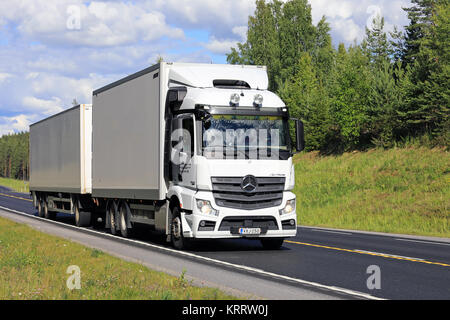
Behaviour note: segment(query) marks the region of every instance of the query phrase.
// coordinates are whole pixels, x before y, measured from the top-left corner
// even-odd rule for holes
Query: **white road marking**
[[[310,230],[316,232],[321,232],[332,233],[339,234],[348,235],[352,235],[352,233],[345,232],[335,231],[325,230],[315,229]]]
[[[318,283],[308,281],[269,272],[251,267],[231,263],[202,256],[187,252],[177,250],[141,241],[114,236],[110,234],[70,225],[56,221],[50,220],[29,214],[0,206],[0,209],[13,212],[27,217],[36,219],[70,228],[77,230],[82,230],[87,233],[97,234],[126,242],[134,243],[157,249],[175,254],[189,257],[214,263],[220,265],[226,266],[259,274],[277,279],[281,279],[300,284],[327,290],[329,291],[372,300],[385,300],[385,299],[373,296],[365,293],[342,288],[339,287],[323,285]]]
[[[439,245],[443,245],[450,246],[450,243],[433,242],[420,240],[416,240],[406,239],[397,238],[394,240],[405,241],[414,242],[430,244]]]

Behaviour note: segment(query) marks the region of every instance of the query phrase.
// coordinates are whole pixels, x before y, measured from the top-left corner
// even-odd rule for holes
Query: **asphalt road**
[[[387,299],[450,299],[450,239],[431,238],[367,233],[305,227],[298,227],[297,237],[286,240],[281,250],[263,250],[259,241],[245,240],[221,240],[200,242],[185,256],[176,256],[182,261],[203,259],[202,265],[213,264],[216,269],[222,265],[229,273],[224,286],[233,287],[260,296],[284,299],[297,299],[364,298],[364,295]],[[27,195],[11,192],[0,186],[0,206],[32,215],[37,214]],[[136,244],[148,244],[148,249],[167,248],[158,254],[165,255],[173,255],[163,238],[141,229],[136,238]],[[253,279],[241,279],[236,275],[246,273],[254,273],[266,282],[270,280],[285,284],[275,287],[269,283],[264,284],[273,290],[273,295],[268,294],[264,295],[264,286],[247,291],[242,286],[244,281],[255,284]],[[56,220],[73,226],[73,218],[64,214],[58,214]],[[197,278],[207,277],[207,270],[198,273]],[[215,283],[212,272],[206,280]],[[372,288],[374,284],[379,284],[379,288]],[[378,273],[379,281],[373,279]],[[233,274],[233,267],[239,272]],[[353,296],[352,292],[362,293]],[[368,283],[373,285],[369,290]],[[333,288],[339,288],[334,293]],[[348,296],[345,290],[349,290]]]

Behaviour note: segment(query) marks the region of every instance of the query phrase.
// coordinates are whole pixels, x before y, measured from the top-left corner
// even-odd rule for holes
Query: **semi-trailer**
[[[285,238],[296,236],[297,229],[296,198],[292,192],[295,183],[293,153],[304,148],[303,125],[301,121],[289,118],[289,109],[278,96],[268,90],[267,67],[254,66],[175,63],[162,62],[94,91],[91,105],[80,105],[30,125],[30,190],[34,204],[40,216],[53,219],[58,211],[73,214],[77,226],[104,226],[113,234],[130,237],[137,224],[144,224],[161,233],[178,249],[183,249],[194,239],[239,238],[259,239],[265,248],[279,248]],[[290,123],[294,123],[295,145],[291,140]]]

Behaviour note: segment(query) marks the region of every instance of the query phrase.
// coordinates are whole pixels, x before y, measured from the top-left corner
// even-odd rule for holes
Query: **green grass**
[[[11,299],[147,299],[163,300],[168,299],[219,300],[235,298],[222,292],[217,289],[204,287],[197,287],[185,279],[184,272],[178,277],[173,277],[161,272],[153,271],[140,264],[128,262],[109,255],[96,249],[91,249],[75,243],[42,233],[22,224],[15,223],[0,217],[0,300]],[[65,273],[70,265],[78,265],[81,271],[81,290],[69,290],[65,284],[70,274]]]
[[[433,149],[416,147],[396,148],[388,150],[374,149],[367,152],[346,153],[339,156],[321,156],[317,153],[300,154],[294,158],[296,174],[296,185],[294,191],[297,196],[297,211],[300,224],[304,225],[396,233],[445,237],[450,237],[450,155],[446,150],[437,148]]]
[[[28,181],[16,180],[17,179],[4,178],[0,177],[0,185],[3,186],[7,187],[17,192],[28,193],[29,191],[29,183]]]

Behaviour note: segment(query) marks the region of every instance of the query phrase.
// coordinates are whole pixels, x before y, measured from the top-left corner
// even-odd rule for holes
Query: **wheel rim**
[[[115,230],[115,226],[114,211],[112,207],[111,206],[110,213],[110,221],[111,229]]]
[[[172,226],[172,235],[176,240],[180,238],[181,236],[181,222],[179,217],[177,217],[173,219]]]
[[[123,211],[123,207],[121,210],[121,226],[122,230],[126,230],[127,229],[127,225],[125,219],[125,215]]]
[[[79,223],[79,217],[80,219],[79,214],[79,210],[77,205],[75,205],[75,218],[77,226]]]

